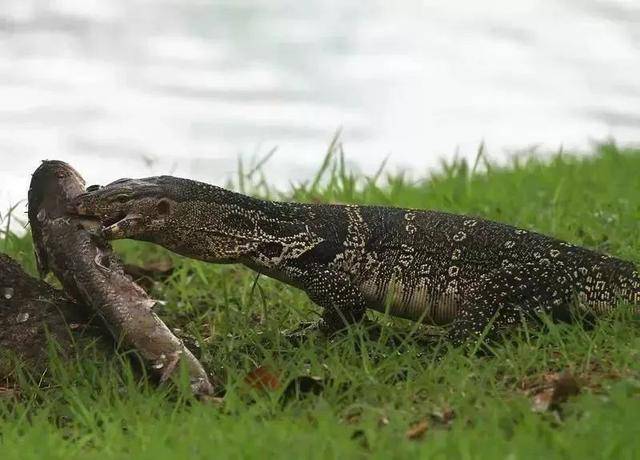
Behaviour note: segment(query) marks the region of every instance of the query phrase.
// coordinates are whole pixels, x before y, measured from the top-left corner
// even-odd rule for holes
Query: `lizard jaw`
[[[117,213],[111,217],[106,217],[102,219],[102,224],[104,228],[109,227],[115,225],[120,222],[127,218],[127,213],[123,211]]]
[[[127,214],[123,216],[121,214],[118,219],[114,222],[113,219],[104,223],[103,233],[106,238],[110,240],[115,239],[121,239],[128,238],[137,233],[141,228],[141,224],[143,217],[141,214]]]

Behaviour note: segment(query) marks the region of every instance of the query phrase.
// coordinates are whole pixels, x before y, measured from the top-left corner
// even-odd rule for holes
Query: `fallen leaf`
[[[553,388],[548,388],[538,393],[533,397],[532,404],[532,410],[535,412],[544,412],[548,410],[551,406],[552,401],[553,397]]]
[[[578,381],[569,371],[564,371],[560,373],[548,373],[543,376],[544,384],[538,387],[534,395],[532,403],[532,409],[537,412],[543,412],[548,410],[557,408],[570,397],[579,394],[580,388]]]
[[[0,399],[13,399],[18,397],[19,396],[19,392],[16,388],[12,388],[0,386]]]
[[[422,438],[428,429],[429,427],[428,421],[425,419],[423,419],[410,426],[405,435],[406,435],[407,439],[412,440],[417,440]]]
[[[455,417],[455,413],[453,409],[447,405],[435,410],[431,414],[432,418],[436,419],[438,422],[443,424],[448,425],[452,422]]]
[[[259,366],[249,373],[245,378],[245,383],[255,389],[272,391],[280,388],[280,383],[279,379],[270,369],[265,366]]]
[[[561,403],[567,400],[571,396],[576,395],[580,393],[580,386],[577,380],[574,375],[568,372],[562,372],[559,377],[555,382],[554,387],[554,403]]]

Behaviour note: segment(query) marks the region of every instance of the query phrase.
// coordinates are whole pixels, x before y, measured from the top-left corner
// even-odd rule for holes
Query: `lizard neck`
[[[210,262],[223,263],[242,263],[271,276],[280,269],[281,265],[288,259],[307,250],[318,242],[318,238],[311,233],[307,224],[311,209],[310,205],[269,201],[258,199],[210,185],[197,183],[191,185],[178,196],[176,210],[173,217],[166,225],[166,231],[159,233],[156,242],[178,253]]]

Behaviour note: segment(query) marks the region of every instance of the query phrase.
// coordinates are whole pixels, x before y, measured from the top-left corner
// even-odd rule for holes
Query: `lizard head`
[[[165,228],[175,211],[176,201],[169,187],[164,186],[159,178],[150,178],[146,179],[121,179],[105,186],[91,186],[87,188],[86,192],[73,199],[68,207],[68,213],[76,215],[85,216],[99,220],[102,225],[105,236],[109,239],[117,239],[126,238],[145,239],[145,235],[153,235]]]

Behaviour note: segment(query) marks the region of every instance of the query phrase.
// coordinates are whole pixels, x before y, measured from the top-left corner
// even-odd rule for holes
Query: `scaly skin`
[[[439,325],[452,323],[447,336],[456,345],[485,333],[492,337],[515,323],[547,313],[559,319],[570,319],[575,311],[596,316],[612,311],[620,301],[636,305],[640,303],[640,276],[633,264],[543,235],[483,219],[440,212],[386,207],[288,203],[259,200],[204,183],[167,176],[135,180],[123,179],[101,188],[93,188],[72,203],[69,212],[99,218],[109,239],[128,238],[154,242],[182,255],[214,263],[241,263],[257,271],[304,290],[313,301],[324,308],[324,327],[333,330],[362,319],[366,309],[371,308],[397,316]]]

